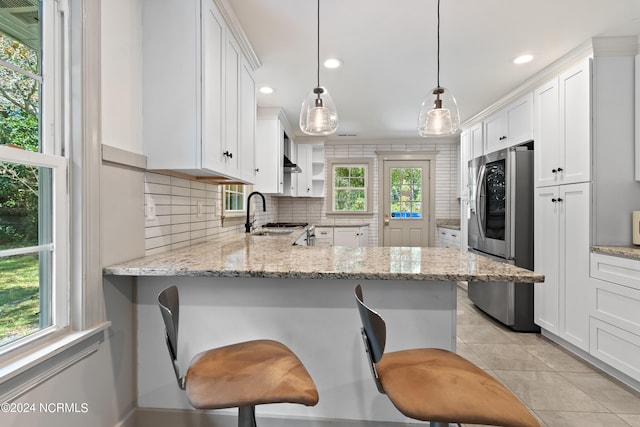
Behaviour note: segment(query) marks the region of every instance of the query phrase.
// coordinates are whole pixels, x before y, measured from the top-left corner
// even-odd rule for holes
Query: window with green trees
[[[13,16],[11,7],[0,9],[0,348],[17,341],[24,337],[49,328],[68,325],[66,310],[59,306],[54,307],[55,280],[66,275],[64,257],[66,245],[66,161],[62,155],[53,154],[53,141],[45,142],[42,137],[43,97],[43,65],[42,2],[33,0],[23,3],[21,10],[29,23],[23,25]]]

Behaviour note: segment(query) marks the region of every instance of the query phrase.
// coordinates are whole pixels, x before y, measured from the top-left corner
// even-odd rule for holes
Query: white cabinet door
[[[535,133],[535,181],[537,187],[551,185],[555,185],[559,177],[557,172],[561,159],[563,148],[561,145],[559,127],[560,118],[559,109],[559,102],[558,98],[559,94],[559,82],[558,78],[554,78],[534,91],[535,107],[534,121]]]
[[[256,152],[255,156],[256,174],[254,189],[263,193],[278,194],[282,194],[284,190],[283,158],[284,138],[285,132],[283,122],[278,118],[279,112],[269,111],[265,116],[261,116],[262,111],[259,111],[256,123],[256,133],[255,144]]]
[[[226,165],[223,153],[223,146],[225,137],[223,123],[224,99],[224,70],[220,64],[224,64],[226,26],[213,1],[203,1],[202,33],[202,114],[201,118],[202,128],[202,168],[213,171],[221,171],[225,169]]]
[[[542,186],[586,182],[591,179],[591,130],[590,85],[591,81],[590,62],[586,60],[541,86],[534,91],[535,103],[535,176],[536,186]]]
[[[484,128],[485,142],[484,153],[486,154],[501,149],[504,145],[507,138],[506,133],[506,128],[504,111],[499,111],[499,112],[487,118],[484,122]]]
[[[468,186],[469,182],[468,163],[471,158],[471,135],[470,130],[464,130],[460,136],[460,149],[459,151],[460,155],[458,173],[459,178],[458,181],[459,185],[458,190],[458,194],[460,198],[467,198],[469,189]]]
[[[591,75],[591,65],[590,60],[586,60],[577,66],[560,75],[559,80],[561,121],[560,122],[560,132],[563,136],[564,150],[559,167],[563,169],[561,173],[561,183],[570,183],[585,182],[590,180],[591,162],[591,103],[590,95]]]
[[[296,188],[295,197],[310,197],[312,194],[312,178],[313,168],[312,163],[313,145],[309,144],[297,144],[297,157],[296,164],[301,168],[301,172],[296,174]]]
[[[533,138],[533,95],[529,93],[510,104],[485,120],[484,124],[485,148],[485,154],[529,141]]]
[[[588,302],[589,284],[591,235],[590,220],[590,183],[585,183],[560,186],[559,201],[561,214],[560,219],[560,235],[562,240],[560,244],[561,258],[563,262],[560,267],[560,276],[563,283],[563,291],[559,302],[564,309],[564,314],[561,318],[560,327],[561,327],[560,336],[583,350],[588,351],[589,345],[589,306]]]
[[[588,312],[590,237],[589,217],[590,199],[590,183],[576,184],[537,188],[535,192],[535,212],[534,267],[535,271],[545,275],[545,283],[535,284],[534,316],[536,324],[588,352],[588,341],[589,333]]]
[[[483,124],[484,123],[480,122],[470,128],[471,142],[471,152],[472,154],[471,159],[473,159],[482,156],[484,153],[484,129]]]
[[[240,157],[240,174],[242,179],[249,182],[255,182],[256,178],[256,167],[255,156],[256,148],[255,143],[256,121],[256,109],[255,82],[252,70],[246,60],[243,59],[240,80],[240,105],[241,109],[240,118],[240,149],[239,153]]]
[[[359,227],[335,227],[334,230],[334,245],[338,246],[359,247]]]
[[[333,232],[333,242],[334,246],[361,247],[368,246],[368,226],[355,226],[353,227],[334,227]]]
[[[558,324],[560,312],[559,300],[560,296],[559,259],[560,248],[559,243],[559,215],[560,209],[557,200],[559,196],[559,188],[555,187],[536,188],[535,192],[534,207],[535,212],[534,217],[534,270],[546,277],[544,283],[534,283],[534,316],[535,322],[540,327],[558,335]]]

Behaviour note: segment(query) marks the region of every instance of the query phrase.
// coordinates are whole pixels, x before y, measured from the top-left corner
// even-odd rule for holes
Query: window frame
[[[236,183],[231,184],[225,184],[221,185],[221,211],[224,217],[230,218],[233,217],[240,217],[246,215],[246,197],[248,193],[246,184]],[[241,198],[243,205],[243,210],[227,210],[226,201],[228,192],[227,187],[231,185],[237,185],[242,187],[242,193]],[[236,194],[241,194],[238,192],[233,192]]]
[[[334,215],[346,215],[350,216],[357,215],[365,215],[369,216],[374,214],[373,209],[374,203],[373,199],[374,195],[373,190],[374,162],[374,158],[327,158],[327,172],[328,176],[327,183],[326,212],[327,216]],[[364,177],[365,183],[365,209],[362,211],[345,211],[335,210],[335,183],[336,179],[335,172],[335,167],[363,167],[365,175]]]
[[[42,153],[32,153],[42,159],[54,156],[64,163],[64,190],[55,196],[63,195],[66,214],[57,217],[65,227],[58,230],[57,239],[66,238],[66,248],[57,247],[56,262],[67,276],[56,284],[55,297],[60,323],[64,318],[66,326],[40,334],[36,333],[19,340],[10,352],[0,355],[0,401],[8,401],[30,390],[79,361],[96,352],[106,338],[106,330],[111,324],[105,318],[101,300],[102,270],[100,251],[100,184],[102,160],[100,138],[100,30],[101,10],[99,2],[84,0],[73,2],[66,0],[42,0],[41,13],[42,67],[41,120],[40,133]],[[3,146],[3,154],[8,150],[23,151]]]

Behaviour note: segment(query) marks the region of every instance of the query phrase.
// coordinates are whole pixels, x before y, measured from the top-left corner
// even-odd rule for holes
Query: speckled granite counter
[[[436,219],[436,226],[438,227],[442,227],[456,230],[460,230],[460,220],[458,219]]]
[[[544,276],[525,269],[494,261],[486,257],[455,249],[442,248],[336,247],[315,247],[291,246],[298,236],[295,232],[289,235],[261,236],[247,235],[221,241],[204,243],[181,249],[142,258],[106,267],[103,273],[108,275],[149,276],[243,277],[320,279],[325,278],[344,279],[457,281],[543,282]]]
[[[628,258],[633,259],[640,260],[640,246],[593,246],[592,249],[593,252],[600,253],[608,255]]]
[[[389,348],[433,347],[456,351],[456,328],[457,280],[541,282],[542,275],[459,250],[440,248],[326,247],[291,246],[303,231],[297,230],[290,234],[265,236],[243,235],[216,242],[209,242],[104,268],[105,275],[135,276],[130,282],[136,287],[137,401],[140,408],[171,408],[188,410],[189,406],[175,385],[175,378],[165,355],[167,349],[161,332],[161,321],[157,306],[157,295],[168,286],[177,285],[180,291],[181,311],[181,339],[190,345],[189,349],[218,347],[234,342],[265,338],[281,341],[295,351],[316,381],[321,401],[314,407],[299,405],[263,405],[260,410],[274,419],[311,418],[405,423],[405,417],[391,405],[370,405],[379,395],[370,378],[359,331],[361,326],[354,299],[355,284],[363,285],[366,301],[378,309],[393,330],[393,337],[388,343]],[[112,276],[107,279],[126,279]]]

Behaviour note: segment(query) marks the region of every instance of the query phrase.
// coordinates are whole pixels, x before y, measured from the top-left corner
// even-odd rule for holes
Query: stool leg
[[[256,427],[255,414],[255,406],[247,406],[243,407],[238,407],[238,427]]]
[[[429,423],[429,426],[432,427],[442,427],[459,426],[459,424],[452,424],[444,422],[433,422],[433,421]]]

